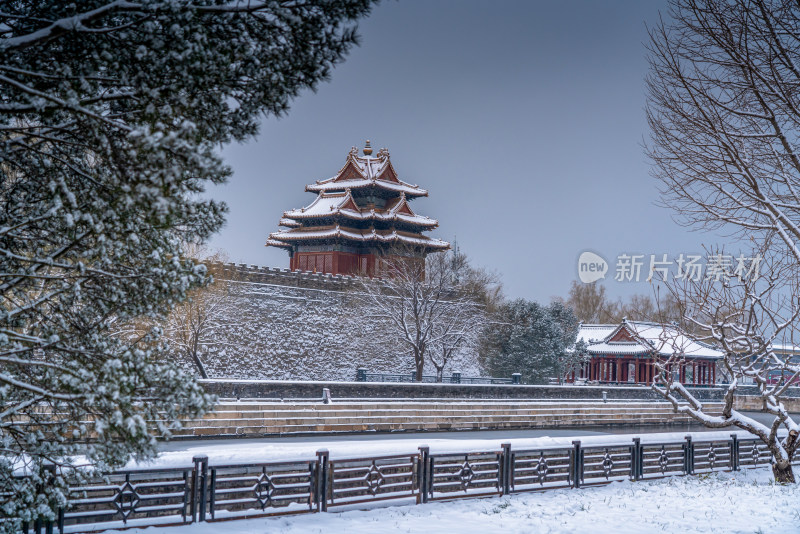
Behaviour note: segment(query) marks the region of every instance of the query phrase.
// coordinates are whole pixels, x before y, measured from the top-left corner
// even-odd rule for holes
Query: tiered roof
[[[388,150],[384,148],[379,150],[376,157],[371,156],[372,151],[368,142],[364,157],[360,157],[356,148],[352,148],[344,165],[336,175],[324,180],[319,180],[312,184],[306,186],[306,191],[315,192],[324,192],[363,189],[367,188],[380,190],[392,194],[403,193],[410,198],[428,196],[428,191],[399,180],[398,176],[391,163]]]
[[[344,241],[359,245],[373,243],[377,245],[404,244],[420,248],[428,252],[449,249],[449,243],[421,234],[438,226],[438,220],[414,213],[409,204],[415,198],[429,195],[426,190],[400,180],[391,162],[388,150],[380,149],[374,158],[368,140],[362,158],[354,146],[350,152],[344,165],[335,176],[306,186],[306,191],[316,192],[319,196],[307,207],[286,211],[278,224],[288,229],[270,233],[266,245],[292,249],[299,244],[314,244]]]

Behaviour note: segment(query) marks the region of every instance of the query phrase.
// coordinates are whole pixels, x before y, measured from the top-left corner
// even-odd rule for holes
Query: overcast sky
[[[582,250],[596,251],[611,263],[606,285],[614,296],[649,292],[644,265],[641,282],[614,282],[614,264],[619,253],[670,254],[698,252],[711,238],[676,225],[667,209],[656,206],[658,190],[641,147],[647,135],[644,92],[646,25],[655,23],[664,4],[652,1],[527,1],[408,0],[383,2],[359,26],[361,44],[317,91],[302,94],[285,118],[264,120],[260,136],[248,144],[225,147],[224,156],[235,172],[229,184],[210,192],[230,205],[227,225],[210,245],[226,250],[232,261],[279,267],[290,265],[286,251],[262,246],[284,210],[305,206],[315,198],[303,185],[332,176],[342,166],[350,147],[370,139],[374,148],[387,147],[401,179],[428,189],[431,196],[413,201],[412,208],[441,222],[430,235],[457,242],[476,264],[501,273],[507,295],[546,301],[556,295],[565,295],[571,280],[577,279],[577,259]]]

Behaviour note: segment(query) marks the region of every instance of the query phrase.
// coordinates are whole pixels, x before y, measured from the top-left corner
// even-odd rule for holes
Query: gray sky
[[[606,284],[613,295],[649,292],[644,265],[641,283],[613,282],[616,259],[619,253],[670,254],[698,252],[711,238],[676,225],[667,209],[656,206],[658,191],[641,146],[647,132],[644,115],[645,23],[655,23],[663,2],[406,0],[382,2],[360,26],[361,42],[316,93],[307,92],[296,100],[286,118],[264,120],[259,138],[247,144],[225,147],[224,156],[235,172],[231,182],[210,192],[231,206],[227,225],[210,245],[227,251],[232,261],[288,268],[287,252],[262,246],[269,232],[276,230],[282,211],[307,205],[315,198],[303,185],[332,176],[343,164],[350,146],[362,147],[367,138],[375,148],[387,147],[401,179],[428,189],[431,196],[413,201],[413,210],[438,219],[441,226],[430,235],[458,242],[474,263],[501,273],[507,295],[546,301],[554,295],[566,295],[570,281],[577,278],[577,256],[586,249],[600,253],[612,265]]]

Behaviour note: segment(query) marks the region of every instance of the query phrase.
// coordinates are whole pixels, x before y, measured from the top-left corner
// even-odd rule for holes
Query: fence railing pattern
[[[23,531],[41,533],[90,532],[126,526],[166,525],[324,511],[344,505],[357,505],[393,499],[404,499],[417,504],[439,500],[509,494],[559,488],[576,488],[607,483],[617,480],[640,480],[770,465],[772,457],[764,443],[755,438],[740,439],[736,433],[727,440],[694,440],[688,435],[682,442],[642,443],[638,437],[627,443],[585,446],[574,440],[571,447],[513,450],[508,442],[496,450],[458,453],[431,453],[427,446],[421,446],[416,453],[357,458],[331,459],[327,450],[319,450],[315,459],[296,461],[219,465],[209,466],[207,456],[196,456],[191,467],[121,471],[70,488],[70,506],[59,514],[57,521],[24,525]]]
[[[517,385],[521,384],[521,373],[515,373],[509,378],[481,377],[465,377],[459,372],[454,372],[448,377],[442,376],[440,380],[436,375],[423,375],[420,380],[417,380],[416,372],[404,373],[369,373],[365,368],[359,368],[356,373],[356,381],[361,382],[412,382],[435,383],[439,382],[443,383],[458,384],[474,384]]]

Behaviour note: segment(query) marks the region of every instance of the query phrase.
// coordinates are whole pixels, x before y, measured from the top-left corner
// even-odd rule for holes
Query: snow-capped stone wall
[[[293,272],[289,270],[241,265],[226,264],[210,266],[215,278],[224,284],[226,291],[225,304],[216,316],[212,342],[203,359],[210,378],[330,380],[354,380],[359,366],[372,372],[393,373],[409,373],[413,370],[412,357],[399,343],[385,334],[390,331],[380,320],[361,317],[353,295],[359,290],[360,282],[352,277]],[[475,357],[466,356],[444,372],[447,377],[453,369],[461,371],[464,376],[477,376],[481,374]],[[434,374],[432,368],[425,372]]]

